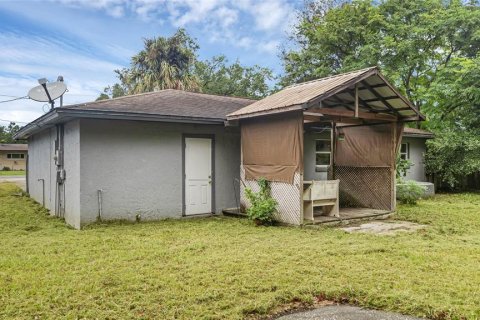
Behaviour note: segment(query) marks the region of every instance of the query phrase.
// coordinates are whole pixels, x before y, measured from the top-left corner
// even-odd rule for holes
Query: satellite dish
[[[62,96],[66,92],[67,88],[64,82],[60,81],[55,81],[57,82],[45,83],[35,87],[31,89],[28,93],[29,98],[36,101],[43,102],[48,102],[52,103],[56,99]]]

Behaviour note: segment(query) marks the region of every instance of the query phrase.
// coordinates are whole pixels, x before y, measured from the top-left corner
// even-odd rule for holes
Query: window
[[[25,155],[26,154],[20,153],[10,153],[8,154],[7,155],[7,159],[24,159]]]
[[[400,155],[401,159],[406,160],[410,159],[409,158],[409,144],[407,143],[403,143],[401,144]]]
[[[315,148],[316,158],[315,165],[316,163],[316,168],[323,168],[328,167],[331,163],[331,140],[329,139],[316,139],[315,142]]]

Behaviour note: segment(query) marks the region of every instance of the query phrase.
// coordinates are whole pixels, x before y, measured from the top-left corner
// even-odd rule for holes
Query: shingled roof
[[[15,135],[15,139],[25,139],[44,128],[79,118],[89,118],[117,120],[154,121],[188,123],[215,124],[224,124],[227,115],[254,102],[250,99],[189,92],[171,89],[159,91],[85,103],[55,108],[25,126]]]
[[[110,99],[62,107],[62,109],[68,109],[123,112],[183,117],[194,118],[219,119],[226,120],[226,115],[244,107],[254,102],[255,100],[244,98],[222,96],[190,92],[179,90],[167,89],[160,91],[145,93]]]

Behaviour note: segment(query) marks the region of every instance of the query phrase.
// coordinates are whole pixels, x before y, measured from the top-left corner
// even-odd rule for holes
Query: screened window
[[[402,143],[401,146],[400,153],[400,157],[404,160],[408,160],[410,158],[409,155],[409,144],[407,143]]]
[[[316,163],[316,167],[325,167],[330,165],[331,163],[331,140],[329,139],[316,139],[315,142]]]
[[[7,153],[7,158],[10,159],[24,159],[25,155],[26,154],[20,153],[9,153],[8,155]]]

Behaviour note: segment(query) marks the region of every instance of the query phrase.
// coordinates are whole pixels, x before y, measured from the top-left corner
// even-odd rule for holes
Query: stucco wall
[[[239,175],[238,170],[240,163],[240,141],[238,128],[226,128],[220,125],[214,126],[123,121],[93,120],[80,120],[80,170],[81,174],[80,195],[81,221],[82,225],[95,221],[98,215],[98,190],[102,190],[102,219],[125,219],[134,220],[138,213],[143,221],[171,217],[180,217],[182,213],[182,134],[215,134],[215,212],[220,213],[223,208],[236,206],[233,179]]]
[[[42,204],[42,181],[39,179],[44,179],[45,193],[45,207],[50,210],[51,214],[55,214],[56,198],[57,194],[56,183],[56,172],[57,168],[54,160],[55,150],[56,128],[49,128],[29,138],[29,163],[28,174],[29,192],[30,196],[39,203]],[[80,227],[80,198],[79,194],[80,188],[80,170],[79,144],[80,138],[79,121],[73,121],[65,124],[64,139],[64,168],[66,172],[64,205],[65,203],[65,219],[67,223],[75,227]]]
[[[64,182],[65,188],[65,222],[77,228],[80,228],[80,120],[75,120],[65,124],[64,129],[64,169],[66,173],[66,178]]]
[[[47,129],[29,138],[28,145],[29,162],[28,175],[29,194],[36,201],[41,204],[43,200],[43,191],[45,196],[45,207],[50,210],[54,209],[55,203],[54,197],[55,193],[55,167],[53,158],[54,154],[54,142],[55,136],[54,129]],[[44,182],[44,191],[43,189],[41,178]]]
[[[422,181],[427,181],[425,173],[424,156],[426,149],[426,139],[421,138],[402,137],[402,143],[409,143],[409,159],[413,164],[411,168],[407,172],[405,179],[409,180]]]
[[[327,173],[326,169],[320,172],[316,171],[316,146],[315,139],[331,139],[331,134],[329,129],[325,131],[320,133],[310,132],[305,132],[304,137],[304,180],[327,180]]]
[[[25,170],[26,168],[26,156],[27,152],[25,151],[0,151],[0,169],[1,171],[4,167],[8,167],[12,170]],[[16,153],[16,154],[20,153],[25,154],[25,158],[23,159],[10,159],[6,156],[11,153]]]

